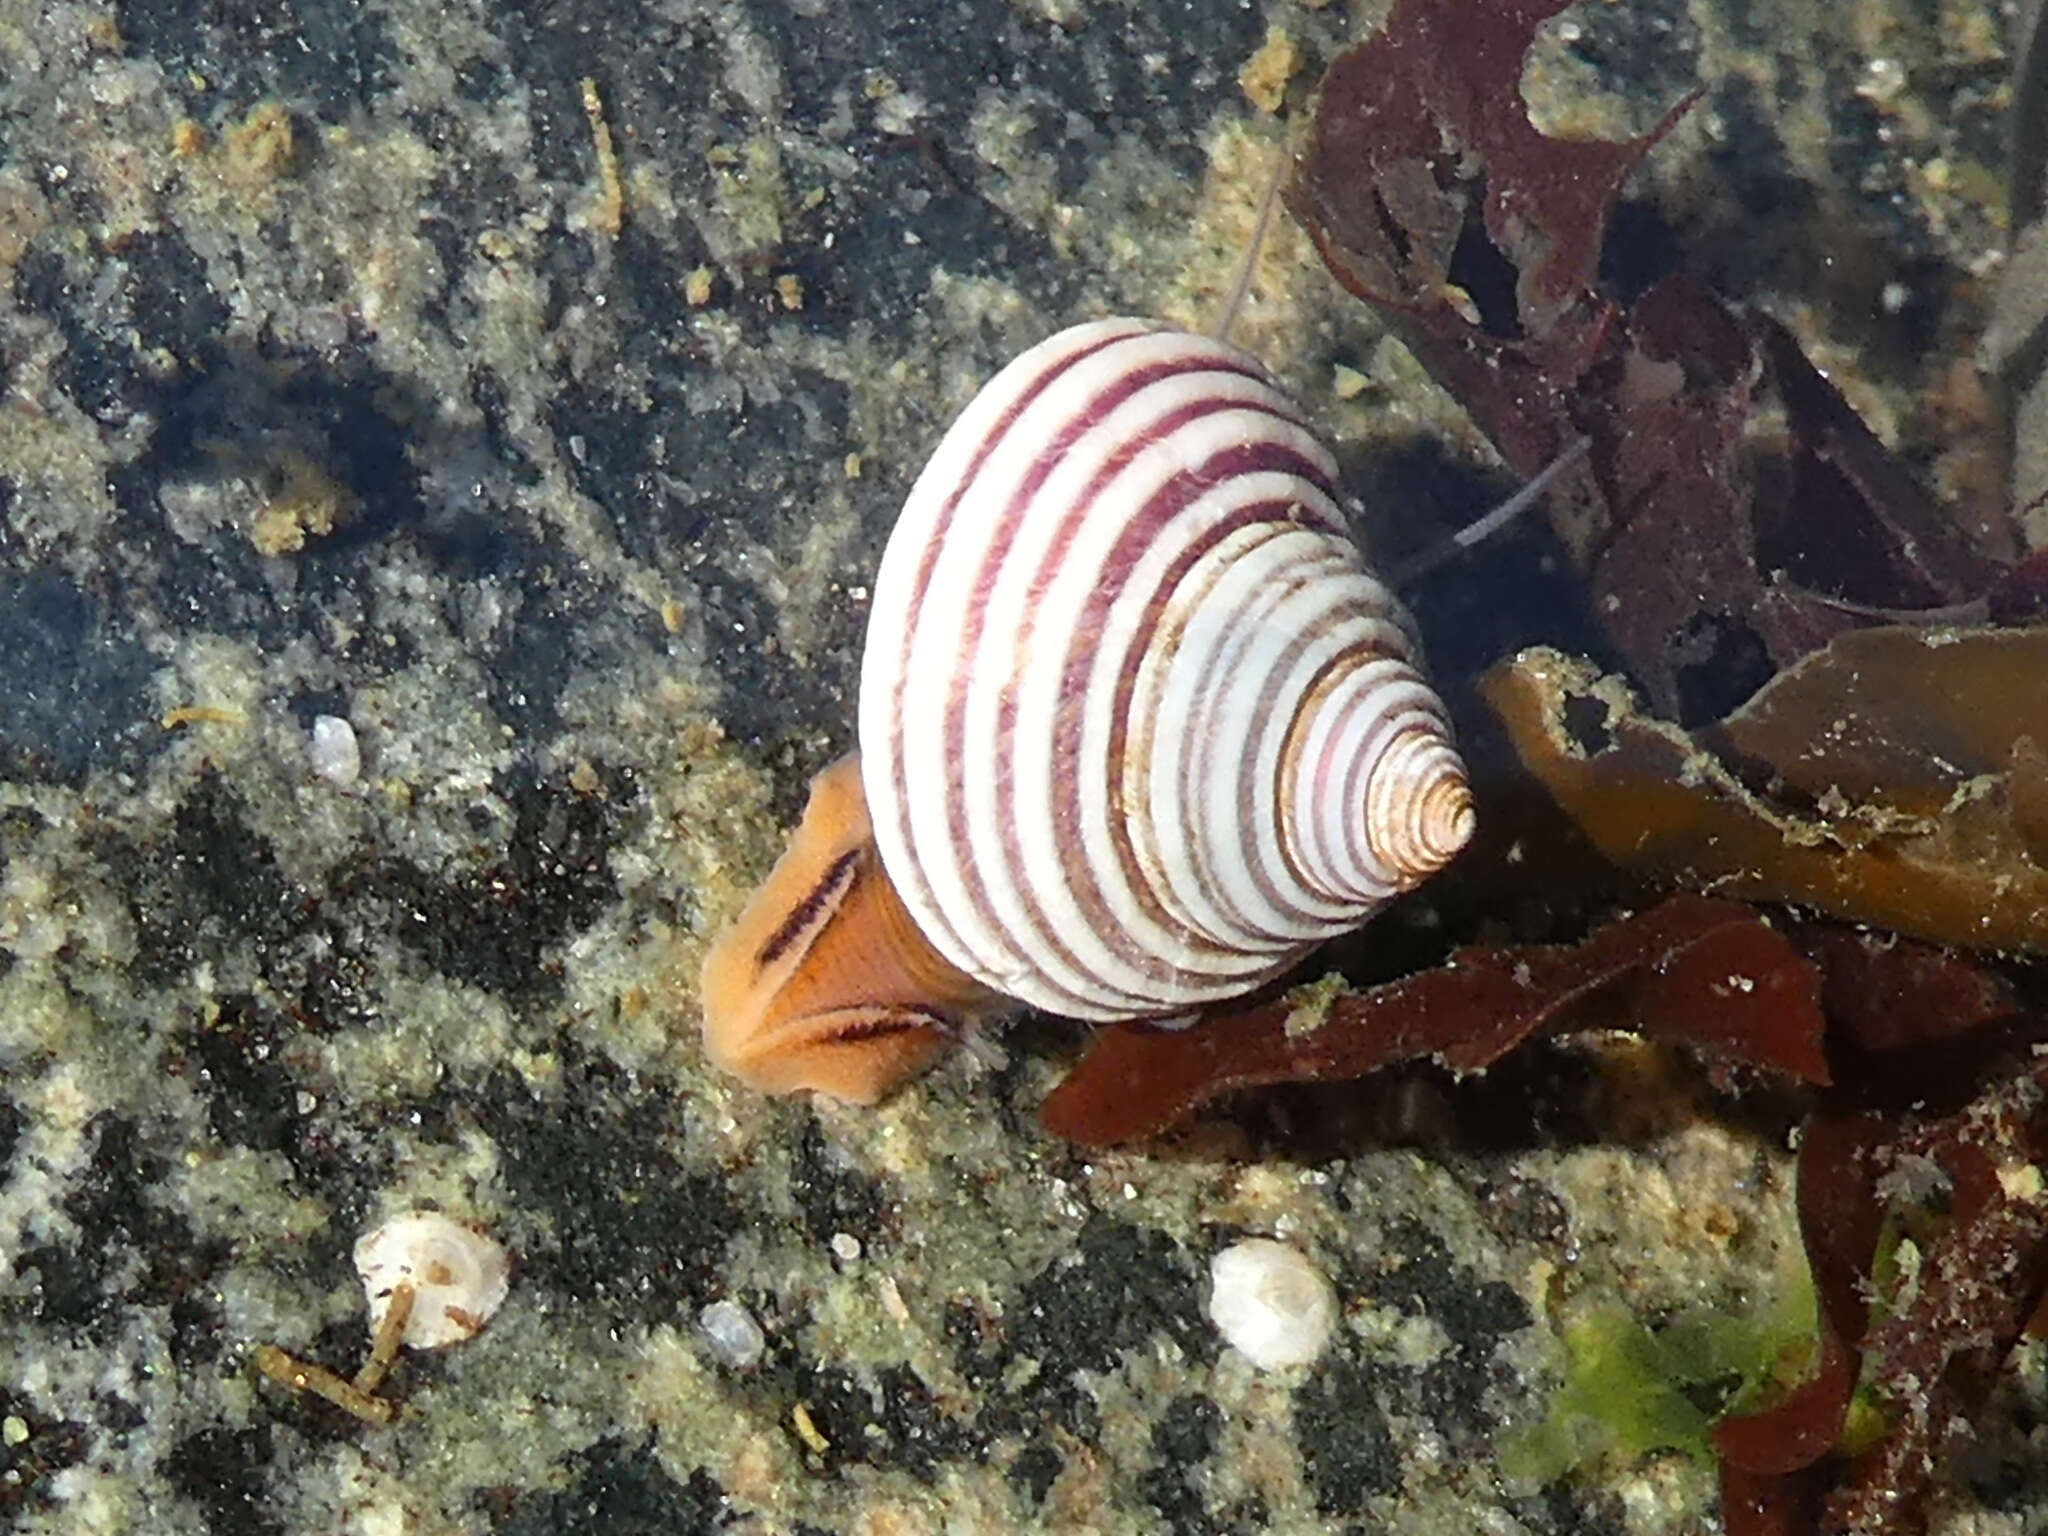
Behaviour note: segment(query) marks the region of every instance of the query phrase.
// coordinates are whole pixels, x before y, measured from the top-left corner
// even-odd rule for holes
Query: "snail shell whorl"
[[[875,584],[861,683],[859,729],[865,791],[881,862],[919,929],[948,960],[993,989],[1057,1013],[1096,1020],[1156,1016],[1251,989],[1444,863],[1472,834],[1472,805],[1441,703],[1420,674],[1415,634],[1395,597],[1365,569],[1342,512],[1335,462],[1253,359],[1223,343],[1124,318],[1072,327],[1023,354],[985,387],[945,435],[902,510]]]

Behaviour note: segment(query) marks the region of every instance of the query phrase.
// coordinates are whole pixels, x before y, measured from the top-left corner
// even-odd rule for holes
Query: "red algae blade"
[[[1397,1061],[1430,1057],[1458,1071],[1482,1070],[1532,1034],[1630,1025],[1658,1038],[1681,1040],[1728,1059],[1775,1068],[1810,1081],[1825,1082],[1817,972],[1787,941],[1744,907],[1701,897],[1683,896],[1607,925],[1579,945],[1460,949],[1446,966],[1367,991],[1340,994],[1322,1007],[1278,1001],[1210,1016],[1189,1029],[1170,1031],[1116,1025],[1098,1031],[1081,1061],[1040,1107],[1041,1123],[1054,1134],[1088,1145],[1108,1145],[1159,1134],[1221,1095],[1269,1083],[1355,1079]]]

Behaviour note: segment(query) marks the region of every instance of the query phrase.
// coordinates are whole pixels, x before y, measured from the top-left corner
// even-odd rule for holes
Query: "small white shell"
[[[471,1338],[484,1327],[506,1298],[509,1287],[509,1267],[505,1250],[493,1239],[438,1212],[414,1211],[391,1220],[358,1240],[353,1257],[364,1285],[373,1336],[390,1308],[393,1291],[402,1283],[413,1286],[414,1301],[402,1341],[407,1347],[433,1349]]]
[[[902,509],[876,578],[858,701],[863,786],[881,864],[919,931],[955,967],[995,991],[1055,1013],[1099,1021],[1169,1015],[1253,989],[1449,861],[1473,832],[1472,801],[1442,704],[1421,675],[1418,643],[1399,601],[1366,567],[1348,530],[1335,461],[1254,359],[1223,343],[1128,318],[1072,326],[1019,357],[985,387],[944,435]]]
[[[1247,1239],[1217,1253],[1211,1261],[1212,1289],[1208,1304],[1209,1317],[1227,1341],[1263,1372],[1311,1363],[1324,1351],[1338,1316],[1333,1289],[1320,1270],[1295,1248],[1273,1239]]]

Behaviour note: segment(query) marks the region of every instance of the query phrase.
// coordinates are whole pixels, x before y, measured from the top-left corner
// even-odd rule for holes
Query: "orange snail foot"
[[[995,996],[940,956],[918,931],[879,864],[861,786],[858,756],[850,753],[816,775],[803,817],[783,855],[743,912],[720,934],[705,958],[701,986],[706,1050],[713,1062],[762,1092],[778,1095],[807,1090],[867,1105],[930,1064],[967,1018],[997,1004]]]

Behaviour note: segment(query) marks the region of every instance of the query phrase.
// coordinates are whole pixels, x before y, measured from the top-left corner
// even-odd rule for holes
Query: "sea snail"
[[[1122,317],[1072,326],[1024,353],[986,385],[944,435],[898,517],[874,586],[860,681],[857,753],[821,773],[791,845],[751,905],[712,947],[702,974],[706,1045],[714,1061],[768,1092],[810,1089],[866,1103],[924,1064],[963,1023],[1020,1004],[1086,1020],[1169,1019],[1257,987],[1445,865],[1473,834],[1474,804],[1442,704],[1421,673],[1417,636],[1396,597],[1367,568],[1348,531],[1334,459],[1254,359],[1220,341]]]

